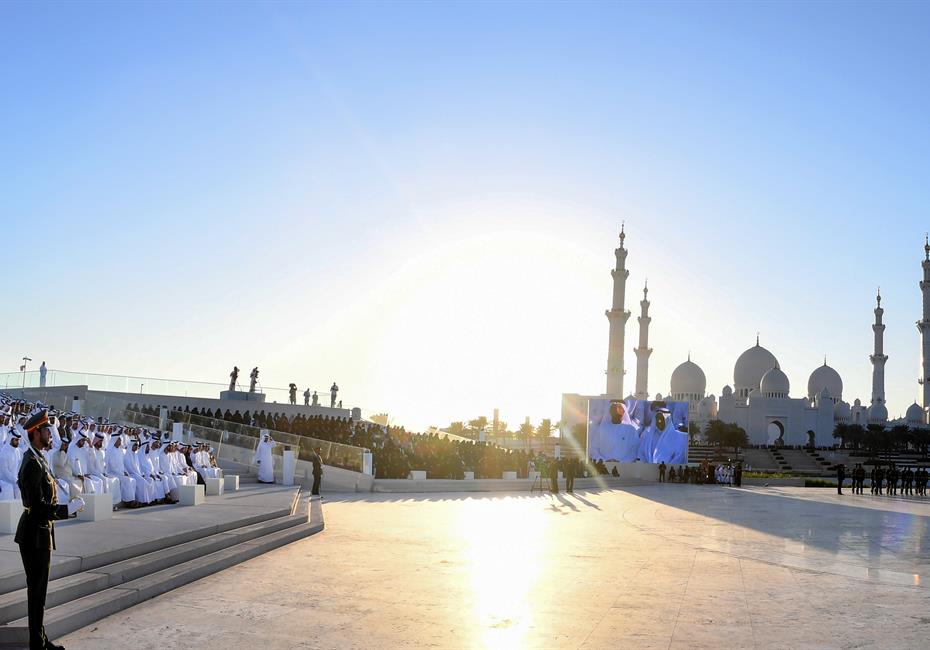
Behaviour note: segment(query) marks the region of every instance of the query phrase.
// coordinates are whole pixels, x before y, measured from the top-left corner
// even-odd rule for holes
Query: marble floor
[[[60,640],[69,648],[256,648],[262,650],[301,648],[727,648],[930,648],[930,500],[844,495],[825,489],[657,485],[552,496],[505,494],[334,495],[325,501],[326,531],[107,618]]]

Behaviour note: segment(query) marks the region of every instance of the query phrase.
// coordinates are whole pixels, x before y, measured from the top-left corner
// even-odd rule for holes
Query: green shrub
[[[805,487],[810,487],[823,488],[827,487],[832,488],[836,488],[837,486],[836,482],[833,482],[820,479],[805,479],[804,484]]]

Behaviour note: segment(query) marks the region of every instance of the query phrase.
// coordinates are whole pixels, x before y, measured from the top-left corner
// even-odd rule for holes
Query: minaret
[[[883,334],[886,326],[882,323],[883,310],[881,306],[880,288],[876,298],[877,305],[874,311],[875,317],[875,322],[872,327],[874,334],[874,353],[870,356],[870,360],[873,365],[872,388],[871,404],[885,404],[884,375],[884,367],[887,360],[888,356],[883,353]]]
[[[916,323],[921,337],[921,376],[918,383],[922,386],[922,407],[926,410],[930,403],[930,241],[925,236],[925,259],[922,263],[923,271],[923,279],[919,284],[922,294],[922,319]]]
[[[616,267],[611,273],[614,280],[612,309],[605,312],[609,320],[609,342],[606,396],[615,399],[623,399],[625,325],[630,315],[630,311],[625,311],[625,284],[630,272],[625,268],[625,263],[628,252],[624,247],[625,229],[622,225],[620,236],[620,247],[615,249]]]
[[[647,388],[648,380],[648,360],[651,353],[652,349],[648,347],[648,330],[651,319],[648,315],[648,309],[650,304],[647,298],[648,290],[648,286],[644,284],[643,299],[640,303],[641,307],[641,314],[638,318],[639,326],[639,346],[633,350],[637,358],[636,381],[636,389],[634,395],[637,399],[648,399],[648,392]]]

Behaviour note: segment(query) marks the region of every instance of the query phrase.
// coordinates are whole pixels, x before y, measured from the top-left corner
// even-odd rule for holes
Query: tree
[[[522,440],[526,443],[530,437],[534,434],[534,428],[530,422],[526,421],[520,425],[518,432]]]
[[[705,436],[708,442],[713,445],[720,446],[732,446],[736,455],[740,447],[748,445],[749,441],[748,437],[744,429],[735,424],[725,423],[719,420],[711,420],[706,427]]]
[[[833,432],[833,438],[840,440],[840,449],[845,448],[846,443],[850,436],[850,426],[844,423],[837,423]]]
[[[690,421],[688,427],[689,445],[693,445],[695,437],[701,434],[700,426],[694,421]]]
[[[550,419],[543,419],[540,423],[536,430],[537,437],[542,438],[547,438],[551,436],[553,431],[553,427]]]

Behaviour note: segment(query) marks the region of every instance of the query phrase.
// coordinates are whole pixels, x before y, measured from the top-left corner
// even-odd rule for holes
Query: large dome
[[[905,417],[908,424],[923,424],[924,412],[920,405],[915,402],[907,409]]]
[[[838,372],[824,362],[824,364],[813,371],[810,376],[808,383],[808,398],[812,400],[819,396],[823,388],[826,388],[830,397],[837,401],[842,399],[843,382]]]
[[[763,375],[777,364],[777,360],[773,354],[759,345],[757,340],[757,345],[742,353],[735,364],[734,373],[735,388],[738,394],[741,390],[747,391],[759,387]]]
[[[706,378],[704,373],[700,367],[689,359],[676,367],[671,376],[671,389],[670,394],[674,396],[683,394],[688,395],[696,395],[703,396],[706,389]]]
[[[790,389],[790,384],[787,376],[778,366],[777,361],[774,366],[767,371],[762,378],[760,384],[760,392],[766,397],[787,397]]]
[[[851,416],[851,410],[849,404],[841,401],[836,401],[834,409],[834,419],[840,421],[847,422]]]
[[[878,402],[869,407],[868,412],[868,421],[871,423],[875,423],[882,424],[886,422],[888,418],[888,412],[886,407],[880,402]]]

